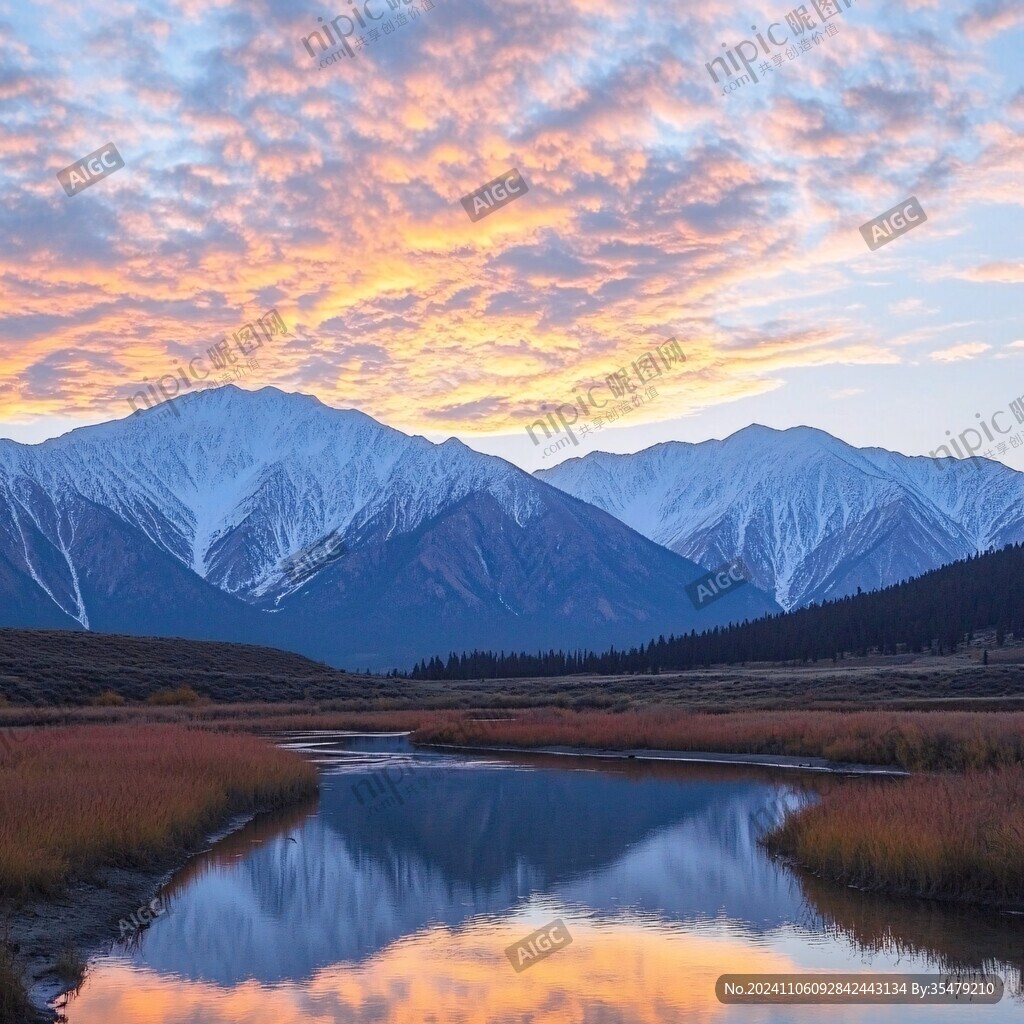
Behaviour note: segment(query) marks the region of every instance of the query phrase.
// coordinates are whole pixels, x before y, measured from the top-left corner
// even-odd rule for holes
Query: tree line
[[[995,642],[1001,645],[1008,634],[1024,638],[1024,544],[1016,544],[974,555],[923,575],[876,591],[850,596],[699,633],[663,636],[628,650],[611,649],[602,653],[587,650],[508,653],[478,650],[421,660],[409,674],[410,678],[431,680],[505,678],[593,674],[650,673],[759,662],[802,664],[872,654],[923,653],[950,654],[979,631],[995,629]]]

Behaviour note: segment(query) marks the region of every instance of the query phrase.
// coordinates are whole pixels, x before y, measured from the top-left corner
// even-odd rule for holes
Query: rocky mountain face
[[[353,669],[405,667],[421,657],[484,646],[513,649],[620,645],[777,611],[776,602],[753,586],[746,586],[697,612],[684,590],[703,568],[601,510],[494,457],[478,454],[453,438],[439,445],[385,426],[358,411],[330,409],[315,399],[271,389],[251,393],[230,386],[184,396],[165,406],[30,446],[0,440],[0,625],[58,627],[271,644]]]

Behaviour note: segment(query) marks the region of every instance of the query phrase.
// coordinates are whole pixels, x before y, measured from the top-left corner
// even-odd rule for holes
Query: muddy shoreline
[[[831,774],[909,777],[909,772],[900,768],[877,765],[835,762],[822,757],[735,753],[700,752],[641,748],[633,749],[599,748],[563,746],[526,747],[493,745],[447,744],[428,742],[412,742],[415,747],[466,751],[552,755],[572,757],[584,757],[707,764],[731,764],[740,766],[773,768]]]
[[[171,850],[153,867],[145,870],[107,867],[97,870],[90,878],[73,881],[60,895],[51,898],[37,897],[20,901],[9,899],[0,900],[0,934],[5,935],[20,969],[23,983],[40,1024],[56,1022],[61,998],[76,988],[76,983],[61,977],[55,968],[63,950],[74,949],[85,959],[97,954],[108,952],[121,937],[120,921],[129,919],[156,897],[171,878],[194,858],[206,852],[219,840],[244,827],[263,811],[234,816],[222,827],[209,833],[195,848]]]

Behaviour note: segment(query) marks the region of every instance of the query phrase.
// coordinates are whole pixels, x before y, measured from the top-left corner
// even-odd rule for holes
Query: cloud
[[[968,342],[930,353],[928,357],[935,361],[948,363],[969,360],[990,350],[992,346],[979,342]]]
[[[937,308],[927,306],[923,299],[919,298],[909,298],[888,304],[889,311],[895,315],[902,316],[906,316],[926,314],[933,314],[939,311]]]
[[[975,4],[971,11],[959,18],[959,26],[968,38],[974,41],[984,41],[1000,34],[1008,32],[1024,22],[1024,10],[1018,0],[986,0]]]
[[[608,7],[593,0],[438,0],[387,33],[361,31],[352,56],[321,69],[300,41],[319,26],[306,8],[257,0],[251,7],[189,0],[171,20],[148,0],[128,19],[121,8],[88,0],[66,8],[69,32],[53,34],[26,14],[0,34],[0,93],[10,111],[0,147],[0,273],[8,299],[0,313],[0,378],[19,385],[0,395],[6,417],[120,415],[126,394],[212,346],[270,307],[278,307],[292,334],[265,346],[243,384],[304,391],[408,429],[498,432],[591,374],[602,380],[670,336],[681,339],[689,369],[660,387],[665,399],[636,417],[671,416],[773,389],[796,368],[831,368],[839,395],[848,365],[894,365],[910,340],[926,349],[956,340],[948,325],[970,323],[980,284],[1021,280],[1019,263],[985,263],[995,243],[1019,234],[1022,98],[1015,69],[985,32],[1013,14],[1007,5],[979,5],[966,42],[946,5],[920,0],[906,10],[861,3],[833,21],[840,31],[723,98],[704,65],[751,31],[726,0],[682,8],[668,0]],[[913,192],[930,218],[911,238],[867,254],[857,226]],[[456,200],[513,165],[524,174],[531,191],[474,225]],[[116,142],[127,166],[70,200],[54,172],[108,141]],[[977,263],[956,292],[927,268],[955,260]]]
[[[964,279],[983,282],[1013,283],[1017,284],[1024,283],[1024,263],[998,262],[993,262],[966,270],[963,274]]]

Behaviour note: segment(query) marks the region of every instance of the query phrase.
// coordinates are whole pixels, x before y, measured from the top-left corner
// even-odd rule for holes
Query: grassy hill
[[[59,704],[90,704],[109,690],[129,701],[144,701],[161,692],[188,686],[203,698],[233,702],[369,697],[386,686],[384,679],[349,674],[294,654],[270,648],[227,643],[163,638],[144,638],[73,631],[0,629],[0,700],[12,706],[41,706]]]

